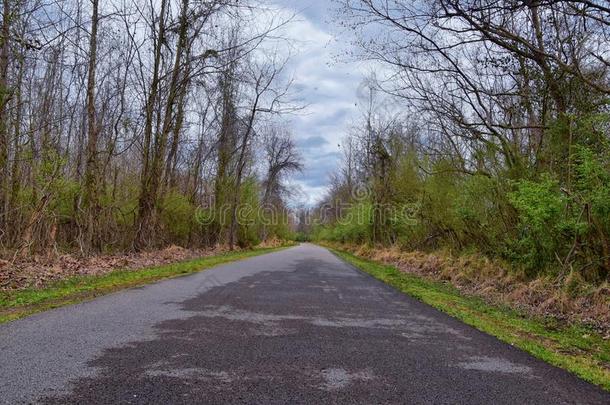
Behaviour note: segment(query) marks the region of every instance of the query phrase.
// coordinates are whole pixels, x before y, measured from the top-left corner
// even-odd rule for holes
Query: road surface
[[[0,402],[9,403],[278,403],[508,403],[610,403],[610,395],[562,370],[555,368],[410,298],[346,264],[324,249],[308,244],[222,266],[197,274],[113,294],[89,302],[54,310],[0,326]]]

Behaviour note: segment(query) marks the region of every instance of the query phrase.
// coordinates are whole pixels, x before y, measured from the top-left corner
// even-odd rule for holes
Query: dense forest
[[[287,65],[290,46],[281,31],[293,18],[259,2],[174,0],[119,2],[92,0],[4,0],[0,36],[0,250],[9,258],[50,251],[94,253],[151,249],[174,244],[185,246],[250,246],[268,238],[290,238],[293,218],[288,206],[287,176],[304,168],[285,116],[302,108],[295,101]],[[356,100],[362,114],[341,145],[344,155],[340,170],[332,175],[328,193],[316,209],[301,212],[300,228],[315,239],[399,247],[405,250],[476,252],[507,261],[529,274],[577,274],[590,281],[608,280],[610,268],[610,8],[605,1],[411,1],[335,0],[336,20],[355,42],[348,58],[376,66]]]
[[[301,169],[302,164],[283,114],[298,110],[290,91],[291,80],[286,71],[287,57],[281,30],[292,18],[264,6],[236,0],[101,1],[97,0],[3,0],[1,6],[0,39],[0,252],[13,257],[56,251],[91,253],[148,249],[175,244],[194,246],[215,245],[248,246],[270,237],[286,238],[289,231],[284,180],[287,174]],[[264,207],[284,218],[263,219]]]
[[[357,50],[351,57],[381,64],[359,98],[362,117],[343,144],[344,156],[342,167],[334,176],[327,196],[310,218],[313,238],[349,243],[398,246],[404,250],[477,252],[506,261],[533,277],[544,273],[562,277],[574,273],[593,283],[609,279],[610,269],[610,9],[606,1],[468,1],[441,0],[413,1],[341,0],[339,10],[345,30],[355,33]]]

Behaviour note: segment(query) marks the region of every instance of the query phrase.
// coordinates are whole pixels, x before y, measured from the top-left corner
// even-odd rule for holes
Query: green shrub
[[[167,193],[161,202],[160,218],[163,230],[168,233],[168,237],[172,240],[178,243],[186,243],[192,231],[195,224],[195,218],[196,208],[192,205],[187,197],[175,191]]]
[[[459,225],[456,230],[463,246],[475,246],[487,253],[493,254],[498,252],[502,243],[506,240],[507,231],[505,223],[502,218],[506,216],[506,209],[507,201],[503,185],[495,178],[482,175],[466,176],[460,183],[460,192],[453,205],[453,214],[457,217]]]
[[[515,243],[515,252],[519,254],[513,259],[520,261],[531,271],[537,271],[543,268],[550,262],[554,260],[558,247],[561,243],[560,236],[562,229],[566,226],[564,216],[567,199],[562,195],[557,181],[546,175],[538,182],[523,180],[516,183],[516,191],[509,193],[509,199],[519,214],[519,236]]]
[[[332,232],[332,240],[342,242],[367,243],[371,241],[371,233],[373,213],[373,207],[371,202],[367,201],[363,201],[357,203],[348,209],[346,215],[340,219],[337,225]]]
[[[260,221],[259,216],[259,191],[258,184],[255,178],[248,178],[243,182],[240,198],[240,203],[237,214],[238,220],[238,230],[237,235],[238,245],[243,248],[254,246],[260,243],[259,234]]]

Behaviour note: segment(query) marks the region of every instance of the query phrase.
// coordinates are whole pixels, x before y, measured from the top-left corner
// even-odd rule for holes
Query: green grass
[[[12,292],[0,292],[0,323],[11,321],[39,312],[92,299],[99,296],[123,289],[140,286],[164,279],[191,274],[222,264],[268,253],[279,250],[284,248],[260,248],[252,250],[226,253],[188,261],[135,270],[119,270],[100,276],[79,276],[58,282],[40,289],[30,289]]]
[[[515,346],[549,363],[567,370],[590,382],[610,391],[610,342],[588,328],[581,326],[560,325],[550,320],[532,318],[511,309],[488,304],[478,298],[461,295],[458,290],[449,285],[424,279],[417,276],[399,271],[394,267],[363,259],[342,251],[333,250],[336,255],[365,272],[407,294],[507,343]]]

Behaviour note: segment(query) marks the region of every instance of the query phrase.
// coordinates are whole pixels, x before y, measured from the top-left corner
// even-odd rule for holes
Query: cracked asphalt
[[[399,292],[348,265],[323,248],[308,244],[218,267],[196,274],[110,295],[88,302],[35,315],[0,327],[0,401],[6,403],[68,403],[107,404],[254,403],[272,404],[349,403],[375,404],[404,403],[549,403],[610,404],[610,394],[564,371],[540,361]]]

